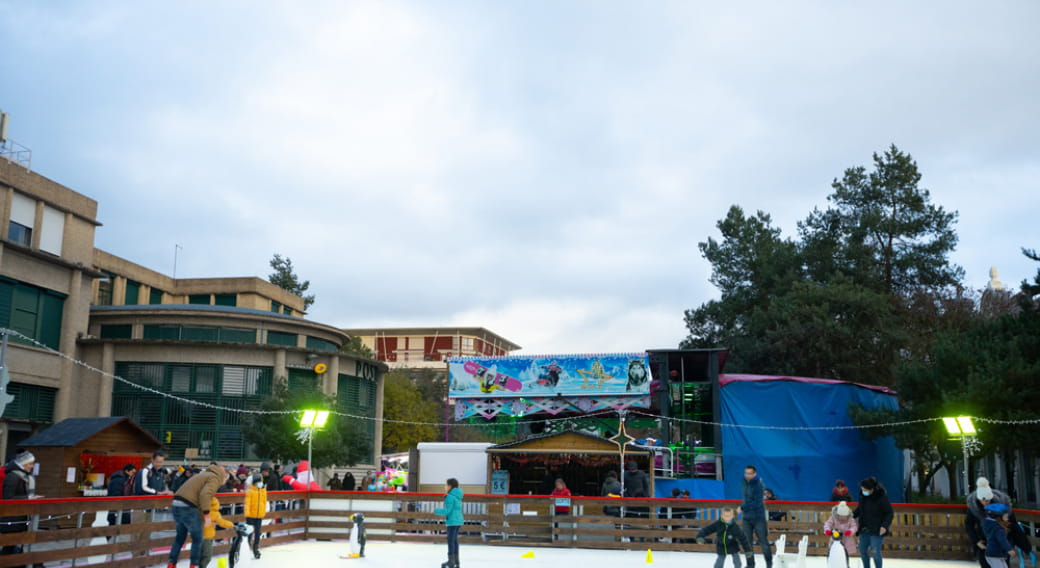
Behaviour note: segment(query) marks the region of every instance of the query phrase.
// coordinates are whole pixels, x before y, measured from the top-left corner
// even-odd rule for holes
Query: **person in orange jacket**
[[[212,558],[214,540],[217,526],[227,529],[233,528],[234,524],[222,517],[220,513],[220,504],[216,496],[212,496],[210,504],[210,517],[211,523],[203,526],[203,540],[201,546],[200,562],[199,567],[206,568]]]
[[[252,483],[248,486],[245,499],[245,513],[246,521],[253,529],[249,543],[255,559],[259,559],[261,555],[259,548],[262,522],[268,509],[267,493],[261,473],[254,473],[251,479]]]

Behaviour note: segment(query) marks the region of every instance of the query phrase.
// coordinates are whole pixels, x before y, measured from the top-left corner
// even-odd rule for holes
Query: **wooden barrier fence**
[[[722,507],[735,507],[737,502],[666,499],[621,499],[572,497],[570,515],[553,515],[554,499],[542,496],[467,495],[464,501],[465,525],[460,532],[460,542],[471,545],[621,549],[642,549],[714,552],[713,544],[695,544],[696,530],[717,519]],[[0,535],[0,546],[24,545],[24,553],[0,556],[0,568],[42,563],[103,564],[116,568],[137,568],[164,564],[174,535],[168,498],[131,497],[8,501],[0,503],[0,516],[29,515],[34,530]],[[271,492],[268,518],[278,521],[264,526],[264,546],[310,539],[345,539],[353,525],[348,517],[357,511],[365,514],[368,540],[396,542],[443,542],[443,519],[432,512],[442,504],[442,494],[343,492],[316,492]],[[971,546],[964,532],[965,506],[895,505],[895,519],[884,545],[886,558],[971,559]],[[809,537],[809,555],[826,555],[830,542],[821,527],[830,515],[831,503],[769,502],[771,541],[786,533],[789,551],[794,551],[803,535]],[[103,515],[110,510],[132,510],[132,523],[108,526]],[[1040,513],[1033,511],[1016,511],[1019,521],[1027,525],[1027,534],[1035,535]],[[243,494],[220,494],[219,498],[225,509],[241,508]],[[214,556],[228,551],[228,533],[219,531]],[[234,523],[244,518],[230,509],[225,516]],[[604,508],[619,508],[620,516],[604,514]]]

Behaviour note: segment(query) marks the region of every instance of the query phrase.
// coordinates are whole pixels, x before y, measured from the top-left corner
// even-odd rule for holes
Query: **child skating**
[[[698,544],[704,544],[707,536],[716,535],[716,545],[717,557],[714,568],[724,568],[726,557],[731,557],[733,562],[733,568],[741,568],[741,549],[746,556],[748,568],[754,568],[755,562],[750,543],[747,537],[741,529],[735,522],[735,511],[728,507],[721,510],[721,519],[701,529],[696,539]]]
[[[841,501],[837,506],[833,507],[830,518],[824,523],[824,530],[826,534],[830,535],[836,531],[839,535],[840,541],[843,547],[844,555],[844,566],[848,567],[850,565],[849,560],[857,551],[857,546],[856,535],[858,531],[858,525],[846,501]],[[830,567],[830,558],[828,564]]]

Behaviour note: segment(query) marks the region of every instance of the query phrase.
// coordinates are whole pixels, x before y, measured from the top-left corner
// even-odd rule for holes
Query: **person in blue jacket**
[[[459,558],[458,537],[460,529],[464,522],[462,507],[463,493],[459,486],[458,480],[454,478],[449,478],[446,483],[446,493],[443,507],[435,509],[434,514],[446,517],[448,553],[448,562],[442,563],[441,568],[459,568]]]
[[[1010,556],[1014,555],[1015,551],[1008,539],[1006,527],[1009,521],[1011,509],[1006,505],[1001,503],[992,503],[984,508],[986,516],[982,522],[982,526],[986,541],[985,557],[991,568],[1007,568]]]
[[[756,538],[763,551],[766,568],[772,568],[772,553],[771,544],[768,537],[768,519],[765,506],[765,488],[764,483],[757,473],[757,468],[753,465],[749,465],[745,467],[742,489],[742,505],[737,509],[737,513],[742,515],[743,521],[743,531],[753,548]]]

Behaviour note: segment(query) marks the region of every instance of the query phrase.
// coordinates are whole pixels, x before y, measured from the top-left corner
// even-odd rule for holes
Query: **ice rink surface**
[[[652,564],[647,564],[647,550],[632,551],[514,547],[463,545],[460,550],[460,568],[634,568],[638,567],[679,568],[713,568],[715,559],[715,554],[667,551],[652,551]],[[328,567],[401,568],[438,568],[446,559],[446,548],[444,544],[428,544],[372,542],[367,545],[365,558],[345,559],[339,557],[348,553],[347,542],[326,542],[306,541],[264,548],[261,560],[254,560],[245,548],[236,568],[324,568]],[[979,564],[970,562],[885,559],[884,568],[974,568]],[[826,568],[828,560],[824,557],[808,557],[805,568]],[[532,560],[520,557],[532,549],[535,556]],[[756,555],[757,567],[764,568],[761,555]],[[183,555],[178,567],[188,567]],[[854,560],[852,567],[857,568],[860,561]],[[209,567],[214,568],[217,564],[215,558]]]

